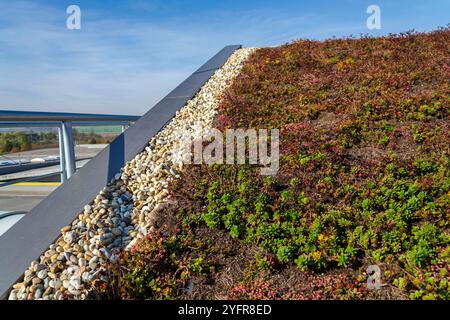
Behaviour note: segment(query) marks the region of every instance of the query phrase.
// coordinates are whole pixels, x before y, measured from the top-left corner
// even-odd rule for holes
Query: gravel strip
[[[91,287],[90,282],[103,276],[103,267],[108,260],[114,262],[124,248],[129,248],[138,240],[154,230],[155,215],[167,204],[168,191],[167,186],[170,181],[179,177],[178,173],[183,170],[183,166],[171,160],[178,159],[183,155],[172,153],[180,139],[180,130],[195,138],[201,136],[203,128],[212,126],[220,97],[230,82],[239,72],[242,64],[255,49],[238,49],[228,60],[208,81],[200,90],[150,142],[143,152],[130,161],[84,210],[72,224],[61,229],[61,235],[37,261],[33,261],[24,274],[23,282],[16,283],[10,293],[9,299],[14,300],[37,299],[51,300],[74,299],[85,299]]]

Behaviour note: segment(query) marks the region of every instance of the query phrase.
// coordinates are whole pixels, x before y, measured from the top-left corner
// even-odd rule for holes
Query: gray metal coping
[[[235,50],[240,49],[240,44],[225,47],[195,72],[185,80],[130,127],[82,168],[35,207],[23,218],[0,237],[0,298],[5,300],[13,284],[20,280],[32,261],[38,258],[61,234],[60,229],[73,221],[83,209],[86,204],[90,203],[108,182],[117,174],[127,161],[131,160],[147,146],[152,137],[164,127],[181,107],[196,94],[217,69],[222,66]]]

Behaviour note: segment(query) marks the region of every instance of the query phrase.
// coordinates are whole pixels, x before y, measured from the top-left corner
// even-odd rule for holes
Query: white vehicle
[[[59,160],[59,156],[48,156],[43,159],[46,161],[57,161]]]

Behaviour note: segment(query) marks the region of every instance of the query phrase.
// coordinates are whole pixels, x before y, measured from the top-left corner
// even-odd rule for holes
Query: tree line
[[[19,131],[17,132],[10,132],[0,133],[0,154],[20,152],[36,149],[58,147],[58,136],[57,132],[34,132],[30,133]],[[98,134],[93,132],[87,133],[82,133],[73,128],[73,136],[76,144],[97,144],[110,143],[114,137],[114,135],[108,134]]]

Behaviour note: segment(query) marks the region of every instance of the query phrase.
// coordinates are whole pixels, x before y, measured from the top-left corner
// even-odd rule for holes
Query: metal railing
[[[61,183],[70,178],[75,173],[76,167],[75,152],[73,138],[73,126],[122,125],[122,132],[132,123],[138,120],[140,116],[120,115],[96,114],[66,113],[44,112],[10,111],[0,110],[0,128],[23,128],[46,127],[57,128],[58,132],[59,148],[59,157],[61,170]]]
[[[37,259],[61,234],[61,228],[72,223],[79,213],[83,211],[84,206],[92,201],[99,193],[131,159],[144,150],[148,143],[200,89],[210,78],[227,60],[233,52],[242,46],[234,45],[225,47],[198,69],[141,117],[128,129],[117,137],[67,181],[56,189],[0,237],[0,299],[5,299],[14,283],[22,280],[23,273],[33,260]]]

